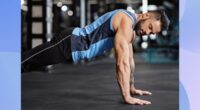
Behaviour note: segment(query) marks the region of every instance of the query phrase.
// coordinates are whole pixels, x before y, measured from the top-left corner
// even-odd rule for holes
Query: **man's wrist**
[[[136,90],[135,86],[133,85],[130,86],[130,91],[132,92]]]
[[[122,94],[123,98],[125,99],[129,97],[131,97],[131,95],[129,91],[124,92],[126,91],[124,91]]]
[[[130,82],[130,86],[132,87],[136,87],[134,85],[134,81],[132,79]]]
[[[131,99],[131,95],[130,94],[128,95],[123,95],[123,97],[125,101],[129,100],[130,97]]]

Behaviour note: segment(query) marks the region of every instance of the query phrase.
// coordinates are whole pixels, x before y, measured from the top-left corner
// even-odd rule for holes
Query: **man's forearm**
[[[124,99],[126,100],[127,97],[130,97],[130,69],[129,65],[117,65],[117,79],[121,92]]]
[[[130,69],[131,70],[130,73],[130,82],[131,88],[135,88],[134,83],[134,77],[135,65],[133,55],[133,49],[132,44],[129,44],[129,52],[130,50],[129,55],[130,53],[129,57]]]
[[[135,87],[134,84],[134,74],[135,66],[133,61],[131,61],[130,64],[130,71],[131,69],[130,74],[130,83],[131,87]]]
[[[126,43],[122,44],[124,45],[120,44],[122,45],[117,45],[115,49],[116,49],[116,72],[117,72],[116,76],[121,92],[122,95],[125,100],[129,97],[130,97],[130,70],[129,55],[129,51],[128,44]]]
[[[134,79],[134,75],[132,74],[135,74],[131,72],[130,83],[131,88],[135,88]]]

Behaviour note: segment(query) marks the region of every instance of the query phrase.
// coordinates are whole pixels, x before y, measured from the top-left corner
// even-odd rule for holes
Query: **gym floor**
[[[144,106],[124,104],[118,86],[117,82],[115,78],[115,60],[111,58],[106,58],[89,63],[85,64],[72,65],[68,64],[62,64],[54,65],[52,69],[47,72],[34,72],[22,73],[22,110],[178,110],[178,101],[179,97],[178,90],[178,78],[179,68],[178,64],[174,63],[170,64],[149,64],[144,62],[140,56],[141,55],[136,55],[135,58],[136,65],[135,78],[135,84],[137,88],[141,89],[148,90],[153,93],[151,96],[135,96],[135,97],[148,100],[153,104]]]

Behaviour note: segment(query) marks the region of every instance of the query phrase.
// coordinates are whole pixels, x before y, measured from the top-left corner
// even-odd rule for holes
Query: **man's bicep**
[[[123,63],[127,64],[127,62],[129,67],[129,44],[131,40],[132,34],[133,36],[132,32],[132,28],[130,28],[130,24],[128,24],[128,21],[127,23],[125,18],[122,18],[119,24],[120,24],[120,25],[116,31],[115,36],[114,44],[115,52],[116,60],[117,62],[115,63],[122,63],[123,60]]]

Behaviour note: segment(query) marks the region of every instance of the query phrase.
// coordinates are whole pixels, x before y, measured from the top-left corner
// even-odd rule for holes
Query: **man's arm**
[[[130,90],[131,94],[144,95],[151,95],[152,93],[148,91],[144,91],[139,89],[136,89],[134,83],[134,76],[135,64],[133,54],[133,48],[132,44],[129,44],[129,60],[131,73],[130,74],[130,87],[131,85]]]
[[[114,43],[115,49],[116,65],[116,70],[117,74],[116,75],[117,81],[119,85],[121,92],[123,98],[126,103],[131,104],[137,104],[141,105],[150,104],[150,102],[148,101],[143,100],[135,98],[133,98],[130,94],[130,75],[131,71],[129,61],[129,47],[128,42],[124,39],[120,39],[118,36],[121,34],[117,34],[115,39],[115,45]]]
[[[130,71],[129,58],[128,60],[129,56],[128,51],[129,51],[127,42],[122,39],[122,41],[117,38],[115,38],[115,49],[116,65],[116,72],[117,72],[116,76],[121,92],[122,96],[126,102],[130,96],[131,98],[130,91],[130,83],[129,85],[130,79]]]
[[[131,72],[129,60],[129,50],[130,38],[132,38],[133,33],[131,23],[128,23],[127,20],[122,18],[120,21],[118,18],[118,23],[117,27],[114,26],[115,31],[116,31],[115,35],[114,44],[115,53],[116,61],[116,75],[117,81],[119,85],[121,92],[123,98],[126,103],[133,104],[138,104],[142,105],[146,104],[150,104],[150,102],[148,101],[143,100],[135,98],[132,97],[130,93],[130,74]]]

